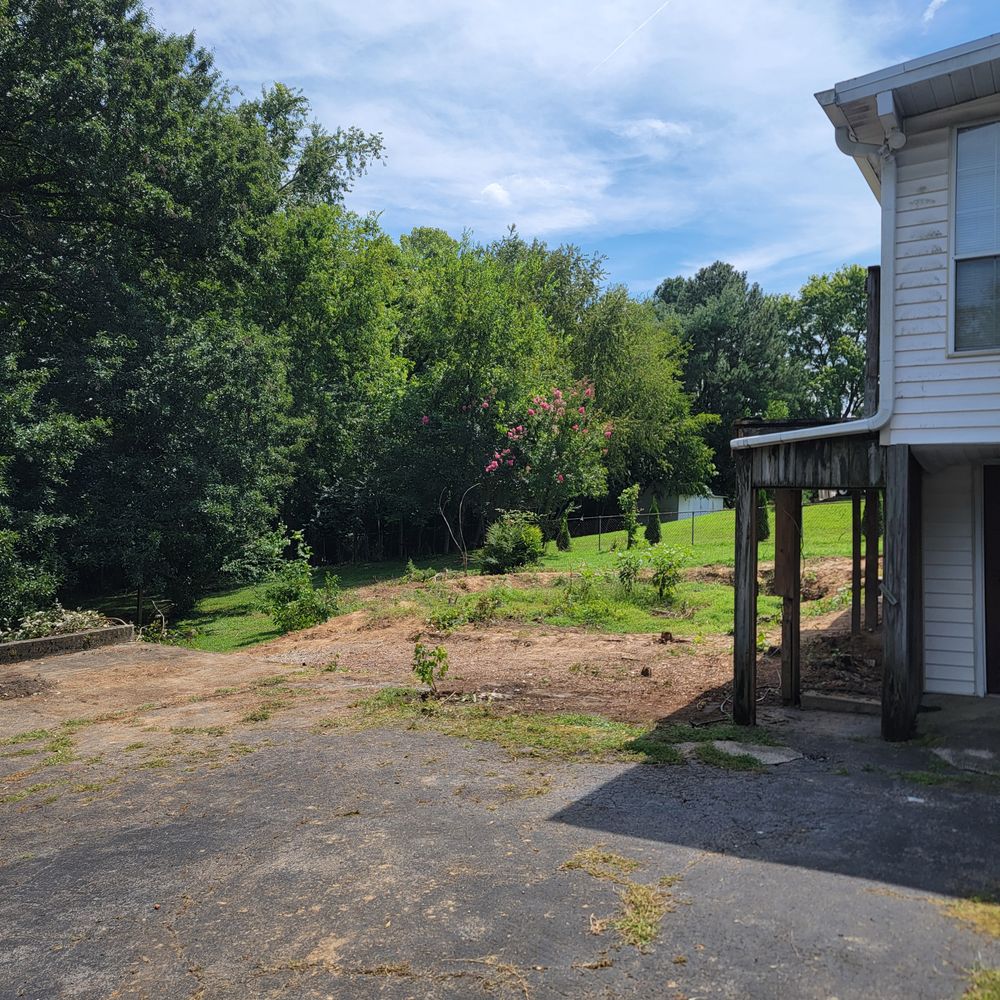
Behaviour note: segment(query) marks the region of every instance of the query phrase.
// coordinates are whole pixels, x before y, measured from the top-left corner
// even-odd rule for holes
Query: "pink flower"
[[[592,398],[594,393],[593,387],[588,387],[585,391],[584,395],[588,398]]]
[[[513,466],[514,464],[514,460],[512,459],[507,459],[506,462],[507,466]]]
[[[430,423],[430,419],[428,415],[424,415],[421,419],[421,423],[425,426],[426,426]]]
[[[578,413],[582,415],[585,414],[586,411],[584,406],[580,406],[578,409]]]
[[[537,395],[533,397],[533,403],[538,404],[542,402],[542,401],[541,397]]]
[[[489,405],[489,402],[485,399],[482,403],[482,409],[488,409]]]
[[[549,403],[545,401],[542,401],[541,406],[543,410],[547,411],[551,408]]]
[[[535,416],[535,412],[537,412],[532,408],[528,408],[527,412],[529,416]]]
[[[612,431],[611,428],[606,428],[604,432],[604,435],[605,439],[610,439],[612,435]]]
[[[583,428],[582,433],[585,434],[589,433],[589,428],[585,428],[587,427]]]
[[[561,473],[556,475],[556,479],[558,483],[563,483],[565,477]]]
[[[579,425],[577,424],[573,424],[571,429],[574,431],[578,431],[579,429]]]

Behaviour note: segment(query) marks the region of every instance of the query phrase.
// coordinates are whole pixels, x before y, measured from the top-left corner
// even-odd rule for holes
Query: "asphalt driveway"
[[[316,732],[293,724],[294,711],[243,733],[221,753],[187,746],[184,758],[158,757],[119,771],[112,788],[87,779],[141,747],[143,730],[134,726],[100,753],[53,766],[68,793],[0,805],[0,996],[42,998],[416,997],[903,998],[960,997],[971,969],[1000,966],[1000,943],[948,913],[949,899],[996,891],[1000,882],[1000,802],[995,785],[960,781],[925,784],[926,747],[889,747],[876,739],[877,720],[773,712],[775,732],[805,756],[757,774],[732,772],[697,763],[671,767],[514,760],[493,745],[404,730]],[[623,883],[565,863],[595,846],[629,861],[631,881],[657,887],[663,910],[660,934],[645,950],[624,942],[615,925]]]

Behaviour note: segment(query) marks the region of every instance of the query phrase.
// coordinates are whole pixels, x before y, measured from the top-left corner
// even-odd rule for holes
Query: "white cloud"
[[[930,23],[934,18],[937,13],[949,0],[931,0],[922,14],[922,21],[925,25]]]
[[[480,193],[484,198],[506,208],[511,204],[510,192],[501,184],[497,182],[491,182],[482,189]]]
[[[642,118],[623,122],[616,128],[617,132],[627,138],[636,139],[676,139],[687,138],[692,135],[692,130],[689,125],[682,123],[662,120],[657,118]]]
[[[899,61],[894,47],[906,24],[894,5],[873,14],[853,0],[806,5],[797,0],[676,0],[631,36],[650,14],[652,0],[586,0],[478,0],[390,0],[368,5],[346,0],[288,0],[280,6],[255,0],[224,0],[207,7],[195,0],[152,0],[155,18],[170,31],[197,29],[200,41],[215,49],[221,71],[250,94],[275,78],[303,88],[326,125],[353,124],[384,133],[389,160],[358,184],[349,204],[360,211],[378,210],[391,232],[417,224],[438,225],[456,234],[470,226],[482,240],[499,235],[513,221],[527,237],[582,239],[599,248],[602,240],[625,234],[683,232],[698,248],[676,245],[659,261],[644,260],[643,273],[657,266],[666,274],[703,254],[738,256],[762,276],[793,271],[808,256],[878,241],[877,207],[853,164],[835,150],[831,128],[811,95],[843,79]],[[598,66],[617,40],[628,37],[628,43]]]

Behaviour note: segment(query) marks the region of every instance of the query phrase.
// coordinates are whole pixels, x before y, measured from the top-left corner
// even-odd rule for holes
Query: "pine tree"
[[[658,544],[661,540],[661,529],[660,512],[655,495],[650,504],[648,520],[645,529],[645,539],[652,545]]]
[[[569,551],[572,546],[568,523],[568,515],[564,512],[556,538],[556,546],[559,551]]]

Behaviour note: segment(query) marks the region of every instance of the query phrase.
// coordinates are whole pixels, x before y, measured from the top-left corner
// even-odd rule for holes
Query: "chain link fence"
[[[662,542],[689,549],[694,563],[732,563],[734,555],[735,513],[728,500],[724,510],[705,512],[660,513],[660,534]],[[851,503],[849,498],[838,497],[803,504],[802,557],[807,558],[830,556],[850,556],[852,540]],[[574,516],[567,519],[571,537],[594,540],[598,551],[610,551],[624,546],[626,538],[623,519],[621,514]],[[759,558],[766,560],[774,557],[774,505],[767,504],[767,529],[759,515]],[[644,537],[651,515],[643,512],[639,517],[639,537]]]

